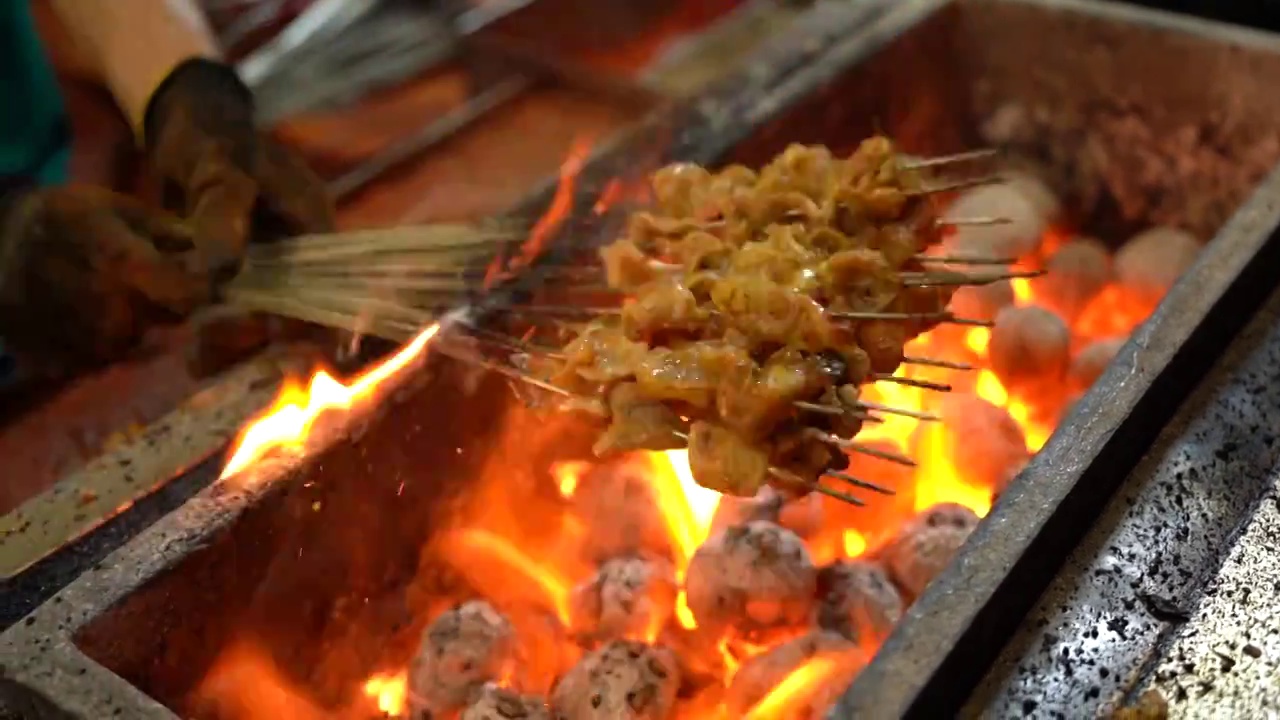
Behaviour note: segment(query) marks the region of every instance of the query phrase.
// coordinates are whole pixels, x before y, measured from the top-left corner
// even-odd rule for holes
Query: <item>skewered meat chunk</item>
[[[563,360],[542,368],[539,377],[569,392],[608,406],[611,423],[595,449],[601,454],[632,448],[665,449],[673,436],[688,435],[695,481],[723,492],[749,496],[771,481],[789,492],[808,491],[825,470],[842,466],[838,453],[804,430],[811,428],[846,439],[860,428],[853,407],[845,414],[813,411],[812,405],[841,408],[837,389],[869,381],[874,373],[893,373],[903,361],[903,344],[937,324],[953,294],[951,283],[927,283],[929,270],[916,258],[942,238],[920,171],[906,166],[887,137],[866,140],[849,158],[836,158],[826,148],[792,145],[757,173],[738,166],[717,173],[689,164],[672,165],[654,174],[652,209],[633,215],[625,236],[599,253],[609,287],[625,296],[620,309],[589,322],[565,348]]]
[[[593,446],[593,452],[598,456],[604,456],[610,453],[637,450],[664,450],[682,447],[683,422],[668,406],[644,393],[634,381],[617,384],[609,393],[610,425]]]
[[[710,629],[731,627],[744,632],[802,624],[807,618],[812,607],[817,581],[816,570],[802,539],[772,522],[754,521],[731,527],[711,538],[695,552],[685,575],[688,606],[700,626]]]
[[[513,625],[486,601],[467,602],[440,615],[424,632],[419,648],[410,667],[409,686],[414,702],[415,716],[429,717],[457,712],[475,697],[486,682],[506,677],[513,671],[516,658],[516,645]]]
[[[751,443],[732,431],[719,425],[700,421],[692,424],[688,436],[688,458],[691,472],[701,485],[725,494],[746,497],[754,496],[769,479],[769,457],[764,447]]]
[[[625,640],[611,643],[587,655],[568,672],[555,688],[551,699],[558,717],[568,720],[664,720],[671,717],[680,683],[680,673],[675,655],[666,648]]]

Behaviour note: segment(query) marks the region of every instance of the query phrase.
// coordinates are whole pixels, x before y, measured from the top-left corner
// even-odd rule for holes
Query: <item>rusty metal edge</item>
[[[1129,340],[1105,373],[996,505],[947,569],[917,602],[834,709],[831,717],[954,717],[1015,629],[1108,500],[1218,355],[1265,299],[1274,285],[1267,270],[1280,262],[1280,168],[1267,177],[1218,233],[1152,316]],[[941,0],[908,4],[865,34],[833,50],[854,60],[867,56],[867,42],[879,47],[953,2],[1008,2],[1035,5],[1153,27],[1280,54],[1280,36],[1153,10],[1080,0]]]
[[[351,412],[340,425],[313,431],[313,453],[303,460],[287,457],[267,458],[235,477],[235,483],[218,480],[111,552],[105,559],[64,586],[22,620],[0,634],[0,699],[33,718],[98,718],[122,711],[122,717],[176,720],[176,715],[79,650],[73,641],[77,631],[155,577],[180,563],[194,548],[231,525],[250,507],[283,488],[329,446],[345,440],[347,429],[366,423],[368,410]],[[866,0],[862,2],[822,4],[798,18],[790,29],[753,52],[735,74],[714,84],[703,98],[674,107],[667,116],[643,118],[628,134],[625,142],[614,143],[595,154],[584,169],[582,186],[591,188],[589,179],[605,180],[630,164],[636,145],[663,139],[663,157],[710,162],[747,137],[764,117],[756,109],[773,88],[895,5],[892,0]],[[558,180],[551,177],[506,214],[515,217],[535,217],[551,203]],[[389,396],[399,395],[402,386],[420,378],[412,372],[404,372],[382,390]],[[577,194],[576,207],[589,209],[603,183]],[[561,234],[580,231],[582,226],[570,224]],[[207,451],[216,452],[226,440]]]

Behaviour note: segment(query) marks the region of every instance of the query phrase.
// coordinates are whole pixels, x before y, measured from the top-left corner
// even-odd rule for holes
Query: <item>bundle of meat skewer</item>
[[[886,412],[924,415],[861,401],[860,388],[869,382],[903,382],[945,392],[948,388],[894,375],[904,362],[960,367],[943,359],[905,357],[904,344],[941,323],[986,324],[955,317],[946,309],[954,289],[1031,274],[981,267],[1013,262],[1004,258],[943,256],[937,249],[951,225],[1001,223],[1001,218],[942,219],[935,195],[994,180],[991,176],[941,179],[940,172],[990,158],[984,151],[927,159],[903,157],[888,138],[873,137],[844,159],[821,147],[793,145],[759,171],[736,165],[714,172],[689,164],[671,165],[654,174],[650,207],[631,214],[623,236],[599,250],[597,262],[551,268],[555,284],[611,301],[598,306],[577,303],[506,308],[535,322],[538,331],[518,338],[464,323],[458,329],[476,339],[516,353],[497,362],[448,341],[435,343],[441,352],[479,363],[551,394],[559,409],[588,413],[604,420],[594,451],[601,456],[630,451],[688,448],[690,468],[697,483],[729,495],[754,496],[766,483],[789,495],[818,491],[857,504],[856,498],[820,482],[824,477],[876,491],[888,491],[847,472],[850,454],[867,453],[909,464],[911,460],[853,442],[861,426]],[[330,286],[290,306],[263,289],[262,270],[250,268],[228,296],[239,304],[350,328],[353,312]],[[421,308],[423,296],[364,300],[368,332],[402,337],[432,318]],[[400,279],[397,289],[418,291],[435,288],[419,271],[413,284]],[[281,257],[313,257],[312,248],[273,254],[278,269]],[[449,247],[462,250],[477,242],[463,233]],[[353,249],[343,253],[347,267],[363,262]]]

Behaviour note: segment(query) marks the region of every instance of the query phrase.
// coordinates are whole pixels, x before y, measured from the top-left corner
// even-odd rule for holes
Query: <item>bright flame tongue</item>
[[[383,383],[421,356],[441,327],[437,323],[426,329],[391,357],[358,376],[347,386],[324,371],[317,372],[305,392],[298,385],[287,384],[273,405],[243,431],[232,454],[221,474],[221,478],[229,478],[273,451],[299,452],[303,450],[312,425],[324,411],[332,409],[349,410],[360,400],[369,396]]]

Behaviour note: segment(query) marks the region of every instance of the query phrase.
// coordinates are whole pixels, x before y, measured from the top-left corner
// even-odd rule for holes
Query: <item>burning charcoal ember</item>
[[[1137,299],[1154,307],[1195,260],[1201,247],[1197,239],[1185,231],[1167,227],[1157,227],[1138,234],[1124,244],[1116,254],[1114,261],[1115,276],[1123,289]]]
[[[681,680],[676,657],[669,649],[632,641],[615,641],[585,656],[557,685],[551,698],[557,717],[562,720],[664,720],[672,716]]]
[[[725,703],[731,717],[743,717],[794,671],[819,657],[830,657],[839,664],[841,671],[825,678],[825,683],[830,683],[843,690],[862,666],[864,659],[857,646],[838,634],[829,631],[817,630],[784,643],[750,659],[735,673],[725,696]],[[785,717],[825,717],[832,699],[827,692],[816,692],[803,699],[805,708],[796,707],[795,712]],[[814,706],[810,712],[809,705]]]
[[[1032,281],[1037,302],[1057,313],[1069,322],[1078,317],[1085,307],[1109,282],[1111,275],[1111,257],[1106,247],[1096,240],[1084,238],[1077,238],[1062,246],[1047,261],[1045,267],[1047,274]]]
[[[815,493],[811,493],[807,495],[789,500],[781,506],[776,523],[784,528],[790,530],[802,538],[811,538],[822,529],[824,518],[824,511],[826,504],[822,495]]]
[[[1019,186],[1007,183],[974,188],[960,195],[944,215],[944,219],[958,219],[980,217],[995,217],[1007,219],[1007,223],[994,225],[958,227],[954,235],[945,242],[950,251],[946,254],[1002,258],[1019,258],[1032,254],[1038,249],[1048,222],[1034,199],[1030,198]]]
[[[997,315],[988,348],[991,367],[1011,394],[1031,399],[1050,397],[1057,393],[1070,360],[1070,332],[1063,319],[1054,313],[1042,307],[1007,307]]]
[[[573,500],[576,512],[586,525],[590,539],[586,549],[592,560],[603,561],[609,558],[638,554],[670,555],[670,535],[656,500],[654,488],[645,466],[615,463],[598,467],[584,477],[575,492]]]
[[[911,599],[919,596],[930,582],[943,570],[966,540],[979,521],[978,517],[969,509],[956,504],[940,504],[926,510],[906,525],[884,550],[883,556],[892,577]]]
[[[468,601],[443,613],[427,627],[410,667],[409,686],[415,717],[429,717],[456,712],[473,699],[486,682],[511,675],[515,669],[516,643],[513,625],[486,601]]]
[[[544,700],[535,696],[525,696],[491,683],[486,683],[481,690],[477,699],[465,708],[461,714],[459,720],[552,720],[552,713]]]
[[[795,533],[770,522],[756,521],[729,528],[708,540],[694,553],[687,571],[685,583],[689,608],[701,626],[742,630],[766,629],[803,623],[810,612],[816,588],[816,571],[804,542]]]
[[[841,560],[821,570],[818,575],[819,599],[815,618],[819,627],[836,632],[855,643],[877,645],[887,637],[904,612],[904,602],[886,570],[878,564],[864,560]]]
[[[731,496],[721,496],[711,526],[711,534],[716,534],[731,526],[758,520],[777,522],[784,500],[778,491],[770,486],[764,486],[754,497],[746,498]]]
[[[1011,283],[1008,279],[984,285],[958,288],[952,298],[948,309],[957,316],[979,320],[993,320],[1001,310],[1013,304],[1015,297]],[[961,326],[954,326],[962,330]]]
[[[572,624],[577,634],[591,643],[625,638],[653,640],[674,611],[677,588],[674,568],[667,561],[641,557],[625,557],[607,560],[592,578],[575,588],[572,595]]]
[[[1060,215],[1062,210],[1062,205],[1056,194],[1039,176],[1027,170],[1019,169],[1007,169],[1000,172],[1006,184],[1015,189],[1029,201],[1042,217],[1052,221]]]
[[[922,428],[920,432],[941,432],[944,436],[942,446],[952,466],[958,469],[969,483],[1000,493],[1016,473],[1023,467],[1030,457],[1022,429],[1006,410],[972,394],[951,394],[939,401],[938,412],[942,419],[942,428]]]
[[[1068,382],[1073,392],[1083,392],[1093,385],[1106,369],[1124,344],[1128,338],[1111,338],[1093,342],[1080,350],[1072,360],[1068,370]]]

